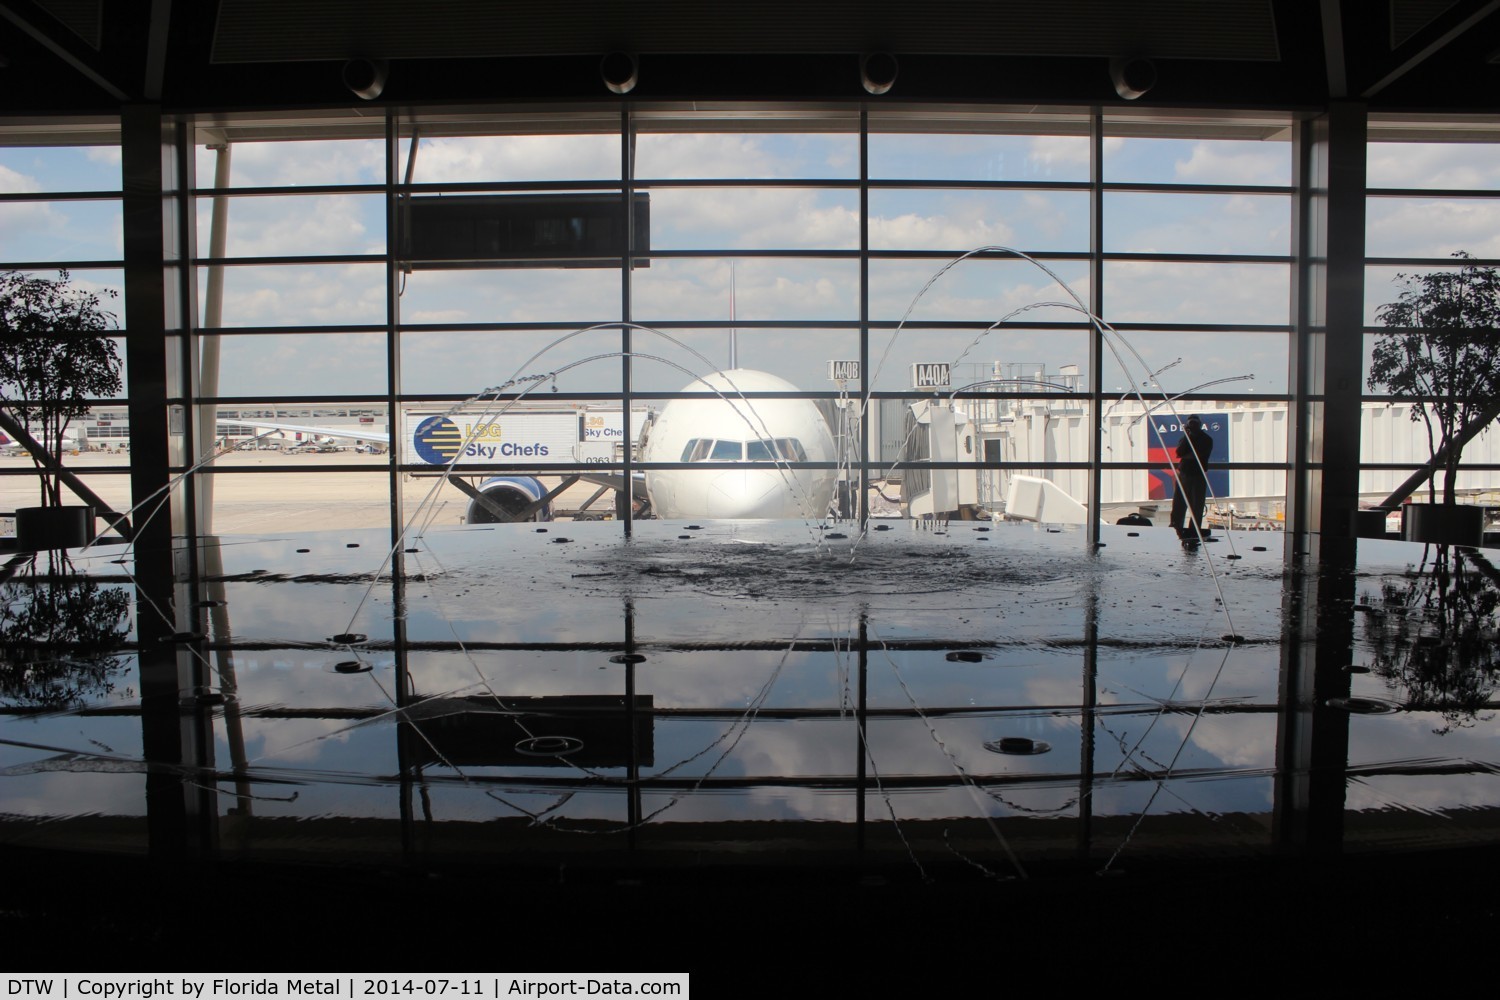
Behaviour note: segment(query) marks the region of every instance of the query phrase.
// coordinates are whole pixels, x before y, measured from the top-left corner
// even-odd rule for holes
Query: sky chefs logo
[[[540,442],[524,443],[502,440],[502,427],[493,421],[476,424],[467,424],[462,428],[447,416],[433,416],[425,419],[417,427],[413,435],[413,446],[417,455],[423,462],[433,465],[448,465],[458,457],[469,460],[498,461],[521,458],[546,458],[552,452],[548,445]]]
[[[414,435],[414,447],[417,454],[425,463],[436,465],[448,465],[462,449],[463,438],[456,424],[448,417],[439,415],[427,418],[418,425]]]

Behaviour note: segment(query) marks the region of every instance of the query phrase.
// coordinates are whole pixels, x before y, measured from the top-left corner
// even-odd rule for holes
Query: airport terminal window
[[[1285,116],[1202,117],[1045,109],[927,113],[919,106],[871,109],[862,160],[859,117],[847,111],[639,107],[622,120],[617,111],[524,114],[416,111],[398,118],[391,155],[382,122],[343,123],[318,136],[316,122],[256,120],[241,140],[231,120],[200,129],[196,147],[197,299],[206,310],[211,285],[223,282],[218,315],[200,317],[223,352],[201,414],[255,400],[281,410],[302,399],[348,398],[370,405],[396,445],[419,415],[497,389],[488,405],[530,414],[628,409],[635,429],[638,394],[705,393],[692,379],[737,354],[740,367],[768,370],[816,400],[840,430],[841,463],[867,456],[875,480],[898,458],[908,408],[933,396],[913,373],[939,363],[952,365],[953,410],[968,422],[951,459],[994,480],[980,506],[999,508],[1008,469],[1055,476],[1086,498],[1094,461],[1138,480],[1156,468],[1149,448],[1128,438],[1090,458],[1088,412],[1108,413],[1133,383],[1209,411],[1284,406],[1289,337],[1291,163]],[[494,241],[440,247],[412,239],[412,206],[486,205],[486,213],[576,196],[639,206],[637,245],[587,241],[509,248],[510,259],[482,259]],[[96,181],[61,190],[52,174],[24,189],[49,195],[0,208],[41,217],[78,205],[101,248],[111,241],[119,209]],[[1433,198],[1372,198],[1371,229],[1383,232],[1411,214],[1441,217],[1450,194],[1488,205],[1465,185],[1484,172],[1475,167],[1432,180]],[[1073,293],[1133,342],[1146,369],[1132,377],[1077,309]],[[1254,478],[1286,457],[1264,432],[1228,451],[1231,466]],[[1371,144],[1372,183],[1418,188],[1379,141]],[[778,442],[721,443],[747,462],[808,459]],[[568,456],[617,469],[642,457],[576,439]],[[861,382],[829,381],[824,366],[865,358]],[[990,250],[934,276],[957,256],[982,246],[1013,247],[1038,263]],[[212,257],[214,206],[228,210],[223,256]],[[403,447],[364,458],[422,472]],[[840,398],[857,396],[866,381],[873,398],[863,421]],[[95,172],[110,169],[107,151],[69,154]],[[265,471],[297,473],[302,455],[284,455]],[[1017,430],[1026,421],[1045,421],[1047,434],[1028,439]],[[1228,376],[1254,375],[1253,383],[1209,385]],[[32,263],[55,255],[39,237]],[[690,446],[671,457],[697,461]]]
[[[1372,119],[1367,157],[1365,304],[1360,499],[1363,505],[1388,504],[1392,491],[1433,457],[1435,439],[1419,412],[1416,398],[1393,392],[1388,384],[1370,384],[1371,359],[1380,344],[1401,332],[1387,324],[1386,307],[1399,301],[1403,294],[1422,294],[1424,280],[1471,271],[1481,280],[1500,258],[1500,242],[1495,225],[1500,219],[1500,170],[1496,166],[1500,146],[1483,132],[1470,131],[1463,140],[1431,141],[1428,123],[1388,117]],[[1484,506],[1500,502],[1500,434],[1492,424],[1463,446],[1455,490],[1457,502]],[[1489,359],[1497,357],[1488,321],[1479,318],[1471,340],[1480,371],[1489,368]],[[1414,501],[1443,498],[1445,474],[1440,470],[1410,498]],[[1445,377],[1434,375],[1423,401],[1440,401]],[[1445,365],[1440,351],[1435,357],[1439,372]]]
[[[116,343],[122,374],[121,397],[99,400],[89,414],[71,420],[63,441],[67,462],[87,487],[118,512],[130,510],[129,464],[120,454],[130,422],[122,417],[130,376],[124,365],[124,333],[127,322],[122,254],[121,172],[117,122],[75,122],[73,134],[58,128],[59,145],[40,145],[31,137],[8,143],[0,129],[0,271],[18,271],[27,276],[57,280],[65,270],[70,288],[99,296],[102,310],[113,315],[119,330]],[[0,519],[19,508],[37,505],[41,499],[33,463],[18,446],[7,444],[0,452]],[[64,489],[64,503],[74,499]]]
[[[840,358],[869,358],[871,473],[895,460],[903,433],[881,429],[879,415],[925,398],[912,373],[938,362],[955,365],[953,408],[962,418],[950,462],[986,467],[983,507],[1003,507],[1007,468],[1058,478],[1080,497],[1091,493],[1087,412],[1130,388],[1178,394],[1207,410],[1274,403],[1285,386],[1291,194],[1289,143],[1267,139],[1285,120],[1253,121],[1237,139],[1194,137],[1191,122],[1105,119],[1101,190],[1091,188],[1089,116],[1056,110],[926,120],[918,107],[870,115],[867,159],[861,164],[857,118],[835,112],[793,118],[640,107],[627,137],[608,116],[582,117],[576,131],[548,132],[535,121],[483,115],[403,122],[394,180],[398,208],[407,199],[487,199],[502,210],[519,197],[561,198],[570,190],[637,199],[647,233],[625,269],[619,254],[577,249],[568,266],[457,260],[424,263],[407,259],[409,232],[385,233],[375,186],[386,182],[376,139],[305,148],[337,153],[337,177],[307,195],[301,224],[348,222],[340,233],[299,242],[290,221],[260,225],[256,243],[230,241],[229,257],[248,247],[321,256],[231,267],[226,288],[249,324],[245,372],[254,369],[257,339],[275,357],[284,338],[369,337],[368,350],[345,352],[353,394],[393,392],[399,410],[386,420],[399,438],[423,406],[455,403],[512,379],[498,406],[576,409],[610,398],[634,411],[622,390],[701,393],[702,359],[671,341],[701,342],[710,364],[725,364],[739,332],[739,366],[768,370],[830,404],[858,386],[825,381],[822,366]],[[1102,309],[1127,340],[1135,332],[1148,372],[1131,380],[1106,348],[1102,372],[1090,372],[1092,329],[1069,295]],[[702,438],[679,449],[679,461],[807,461],[805,448]],[[262,142],[251,160],[255,190],[230,206],[279,211],[292,170],[271,173]],[[1094,460],[1124,466],[1136,484],[1154,468],[1154,452],[1128,435]],[[299,296],[297,288],[331,284],[317,269],[356,273],[368,260],[370,279],[340,295]],[[993,251],[954,266],[913,302],[945,263],[981,245],[1024,251],[1068,284],[1065,292],[1038,265]],[[1258,443],[1240,445],[1225,455],[1250,473],[1285,456]],[[355,250],[382,251],[401,273],[394,313],[388,314],[380,266]],[[379,338],[398,337],[401,383],[381,385]],[[1091,218],[1101,212],[1104,287],[1091,288]],[[1255,376],[1253,393],[1216,383],[1231,371]],[[1046,440],[1020,435],[1017,420],[1043,419]],[[1061,379],[1084,398],[1063,402],[1052,383]],[[868,219],[859,218],[858,184],[868,184]],[[845,409],[830,405],[825,415],[844,423]],[[260,394],[274,382],[257,380],[245,389]]]

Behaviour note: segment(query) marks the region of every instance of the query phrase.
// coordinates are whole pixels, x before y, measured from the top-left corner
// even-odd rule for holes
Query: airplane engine
[[[483,495],[511,515],[513,520],[536,521],[548,521],[553,518],[550,504],[541,506],[528,516],[518,516],[549,492],[537,478],[526,476],[496,476],[485,480],[477,487]],[[465,514],[465,522],[471,524],[501,523],[505,521],[478,501],[472,499]]]

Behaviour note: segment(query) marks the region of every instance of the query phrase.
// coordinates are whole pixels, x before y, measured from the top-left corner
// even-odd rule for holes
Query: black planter
[[[91,543],[95,537],[95,508],[88,506],[23,507],[16,510],[15,523],[18,549],[29,551],[75,548]]]
[[[1408,541],[1438,544],[1450,544],[1477,546],[1482,543],[1486,508],[1471,505],[1414,502],[1403,506],[1403,538]]]
[[[1386,520],[1389,512],[1384,509],[1377,508],[1356,510],[1354,524],[1356,538],[1387,538]]]

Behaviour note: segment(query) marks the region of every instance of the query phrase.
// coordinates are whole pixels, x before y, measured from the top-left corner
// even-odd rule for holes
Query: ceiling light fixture
[[[872,95],[882,95],[890,91],[897,77],[898,65],[895,55],[885,52],[875,52],[863,56],[861,60],[861,81],[865,90]]]
[[[389,66],[385,60],[373,60],[361,58],[355,58],[347,61],[343,66],[342,77],[344,85],[357,96],[365,100],[374,100],[380,96],[388,79]]]
[[[626,95],[634,89],[638,81],[638,62],[632,54],[621,52],[613,52],[604,56],[600,64],[600,72],[604,83],[610,92],[619,95]]]
[[[1110,59],[1110,76],[1115,90],[1119,97],[1125,100],[1135,100],[1143,96],[1154,87],[1157,81],[1157,72],[1154,64],[1150,59],[1131,57],[1115,57]]]

